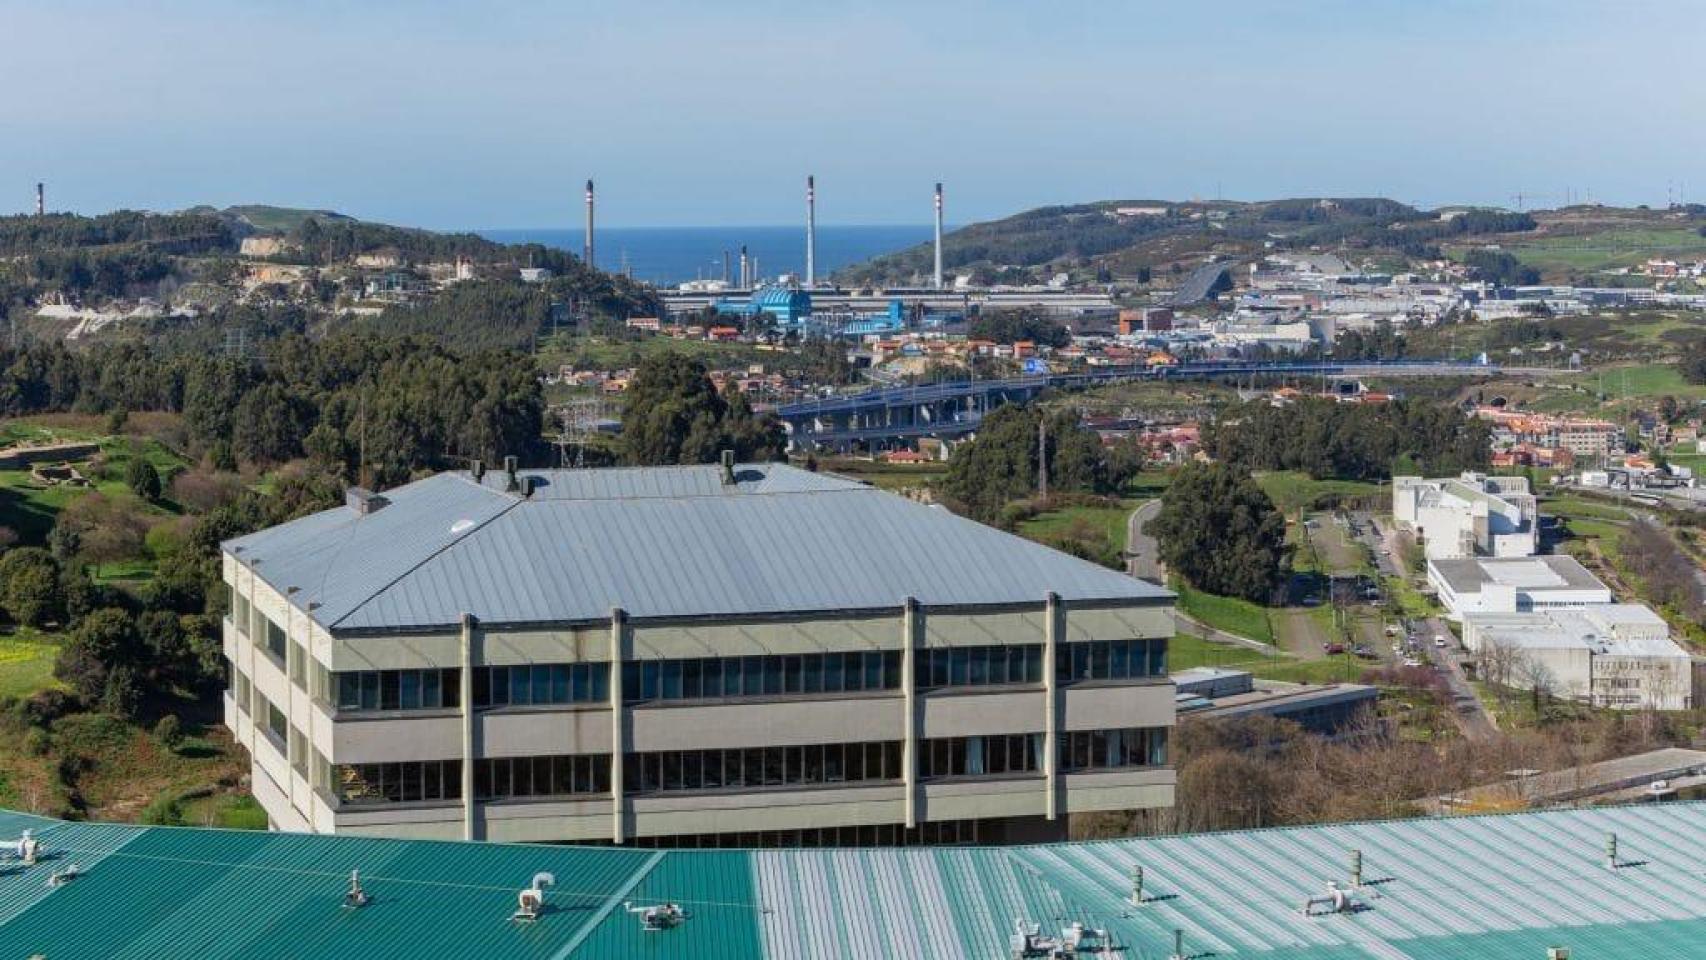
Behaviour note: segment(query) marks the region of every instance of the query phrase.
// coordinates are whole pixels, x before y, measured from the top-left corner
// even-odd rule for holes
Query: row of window
[[[741,697],[898,689],[900,685],[900,651],[861,651],[820,654],[672,659],[631,662],[623,664],[623,696],[628,702]]]
[[[1057,678],[1063,682],[1091,680],[1163,677],[1167,674],[1167,640],[1162,638],[1135,638],[1106,641],[1074,642],[1056,647]]]
[[[1039,644],[932,648],[920,652],[919,675],[921,688],[936,688],[1009,684],[1036,684],[1042,681],[1043,646]]]
[[[624,781],[628,793],[639,793],[837,783],[901,779],[903,745],[897,741],[690,751],[665,751],[624,755]]]
[[[1167,762],[1168,728],[1129,728],[1070,732],[1061,734],[1058,740],[1060,770],[1072,771],[1144,766],[1164,766]]]
[[[589,703],[607,703],[609,698],[609,665],[604,663],[579,663],[501,667],[476,667],[473,676],[473,700],[476,707]]]
[[[335,791],[343,802],[353,804],[461,800],[461,764],[459,760],[421,761],[337,765],[333,769]]]
[[[624,783],[629,794],[901,780],[903,745],[897,741],[625,754]],[[611,788],[608,754],[480,759],[474,766],[474,792],[481,799],[608,794]],[[340,765],[333,772],[337,793],[344,802],[356,804],[461,799],[460,760]],[[1042,734],[1019,734],[930,739],[920,744],[919,773],[921,778],[1033,773],[1041,769]],[[1164,765],[1166,761],[1166,728],[1081,731],[1061,735],[1060,764],[1063,771]]]
[[[460,706],[460,670],[455,668],[339,672],[336,676],[336,707],[340,710],[386,710],[453,708]]]

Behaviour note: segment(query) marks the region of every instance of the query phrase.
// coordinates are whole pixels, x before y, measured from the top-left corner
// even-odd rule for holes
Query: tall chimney
[[[36,215],[41,216],[45,215],[45,190],[44,183],[38,182],[36,185]]]
[[[739,272],[739,285],[741,289],[749,289],[749,260],[746,246],[743,244],[740,249]]]
[[[815,287],[815,177],[809,174],[807,180],[806,259],[805,284],[808,289]]]
[[[938,290],[943,288],[943,190],[941,182],[937,182],[935,186],[934,203],[934,260],[933,287]]]
[[[589,267],[594,266],[594,253],[595,205],[594,182],[589,178],[586,182],[585,195],[585,233],[583,249],[583,261]]]
[[[722,281],[725,287],[729,284],[731,275],[730,270],[730,252],[725,248],[722,253]]]

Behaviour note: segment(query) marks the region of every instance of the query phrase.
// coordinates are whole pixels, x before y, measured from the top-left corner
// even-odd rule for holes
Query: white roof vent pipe
[[[539,872],[534,875],[531,886],[518,893],[518,907],[511,920],[526,922],[537,920],[544,910],[544,888],[555,885],[554,875],[548,872]]]

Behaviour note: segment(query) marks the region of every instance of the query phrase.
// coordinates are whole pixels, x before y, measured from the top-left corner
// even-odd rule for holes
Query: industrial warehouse
[[[419,841],[64,822],[0,812],[0,940],[9,956],[75,960],[170,957],[229,958],[589,958],[656,957],[804,960],[1095,956],[1128,960],[1646,960],[1697,957],[1706,934],[1706,895],[1698,871],[1706,852],[1706,805],[1670,803],[1040,845],[866,850],[656,850]]]
[[[225,543],[222,564],[233,599],[223,638],[231,673],[224,720],[252,756],[253,792],[275,829],[419,838],[605,842],[651,846],[986,843],[1064,839],[1067,814],[1171,806],[1175,779],[1166,748],[1176,710],[1165,657],[1174,597],[1158,587],[851,480],[777,464],[739,465],[571,471],[483,470],[441,474],[380,494],[352,491],[347,505]]]

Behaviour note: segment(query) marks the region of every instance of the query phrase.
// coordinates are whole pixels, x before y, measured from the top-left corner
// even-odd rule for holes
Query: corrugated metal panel
[[[711,960],[1003,956],[1016,917],[1054,931],[1073,920],[1112,930],[1121,957],[1160,959],[1171,953],[1173,929],[1184,930],[1187,954],[1230,960],[1536,960],[1551,945],[1572,947],[1575,957],[1611,960],[1699,957],[1706,932],[1706,897],[1698,865],[1706,854],[1706,805],[1680,804],[1442,820],[1422,820],[1012,848],[660,852],[594,848],[425,842],[47,822],[0,814],[0,829],[37,825],[54,859],[27,870],[0,863],[0,954],[80,958],[466,958],[691,957]],[[1364,910],[1307,918],[1299,908],[1346,874],[1349,849],[1364,851]],[[541,870],[556,874],[545,917],[530,925],[510,921],[516,892]],[[645,933],[627,903],[680,902],[691,918],[675,930]],[[360,868],[373,904],[356,912],[340,906],[349,870]],[[51,891],[44,878],[71,861],[85,868],[83,877]],[[1127,904],[1131,867],[1143,864],[1147,902]],[[1603,863],[1605,833],[1617,833],[1621,864],[1614,870]]]

